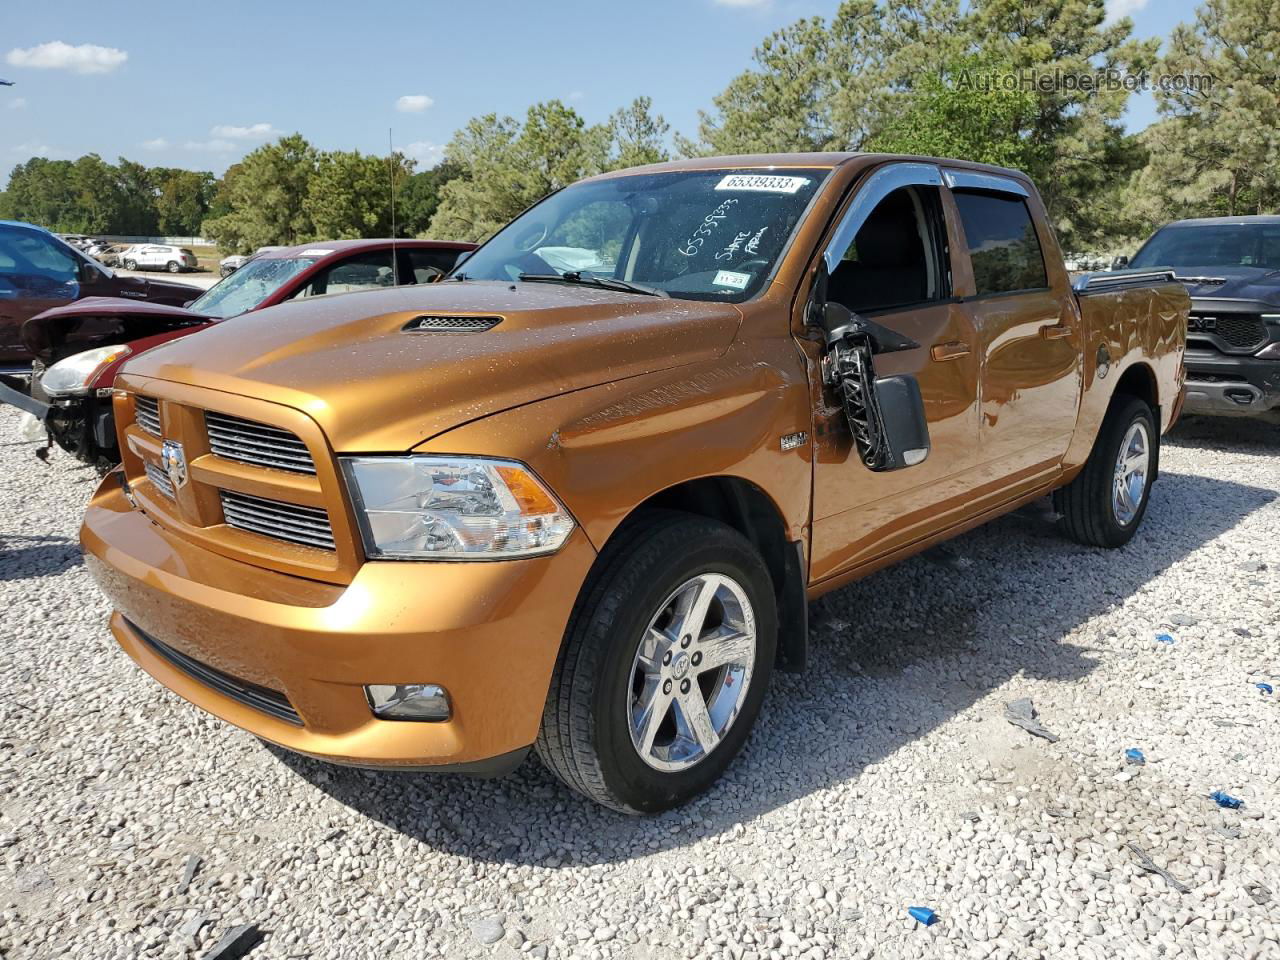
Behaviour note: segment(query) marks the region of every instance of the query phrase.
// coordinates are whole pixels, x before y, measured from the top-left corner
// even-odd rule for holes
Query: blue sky
[[[831,16],[839,0],[650,0],[622,3],[593,0],[473,0],[469,3],[400,0],[287,2],[224,0],[214,4],[170,3],[112,4],[67,0],[54,4],[10,1],[0,11],[0,76],[17,84],[0,88],[0,177],[33,154],[62,158],[94,151],[111,161],[122,155],[145,163],[221,171],[247,151],[282,132],[298,131],[321,148],[385,152],[389,126],[398,145],[429,166],[453,131],[474,115],[490,112],[520,116],[532,102],[558,97],[595,123],[638,95],[648,94],[676,131],[694,133],[698,113],[749,61],[753,49],[769,32],[807,15]],[[1167,36],[1174,23],[1192,18],[1196,0],[1109,0],[1110,10],[1132,16],[1138,36]],[[1149,96],[1132,103],[1128,125],[1139,130],[1155,117]]]

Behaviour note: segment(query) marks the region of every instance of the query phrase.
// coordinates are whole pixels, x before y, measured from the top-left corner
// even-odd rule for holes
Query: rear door
[[[964,299],[976,332],[980,367],[980,438],[982,464],[990,479],[1002,483],[1003,499],[1011,499],[1055,473],[1074,433],[1081,390],[1081,324],[1060,253],[1046,223],[1040,200],[1019,180],[983,172],[948,170],[946,175],[961,226],[973,291]]]
[[[824,247],[829,275],[828,298],[920,344],[914,349],[875,355],[876,375],[913,374],[920,382],[930,431],[931,453],[922,464],[884,474],[868,470],[859,457],[841,407],[830,392],[819,386],[814,419],[815,450],[811,576],[814,581],[830,578],[923,537],[940,522],[965,515],[979,464],[977,413],[978,351],[971,315],[955,296],[953,258],[960,237],[946,209],[940,170],[933,164],[899,163],[880,167],[857,187]],[[813,350],[812,341],[801,341],[802,349]]]

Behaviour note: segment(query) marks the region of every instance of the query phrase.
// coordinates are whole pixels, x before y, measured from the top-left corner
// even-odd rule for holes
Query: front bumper
[[[1230,356],[1210,351],[1189,349],[1185,355],[1187,400],[1184,408],[1186,413],[1225,416],[1246,416],[1263,415],[1280,407],[1280,361],[1259,359],[1251,356]]]
[[[512,561],[444,563],[367,562],[347,586],[307,580],[236,561],[195,546],[162,529],[129,503],[117,472],[107,477],[88,506],[81,534],[88,568],[115,608],[110,628],[124,650],[155,679],[196,705],[267,740],[301,753],[342,764],[404,768],[486,769],[486,761],[517,760],[537,736],[550,679],[573,604],[596,554],[579,528],[556,555]],[[364,696],[364,684],[434,682],[448,689],[454,711],[449,721],[433,723],[379,720],[373,716]],[[266,708],[254,696],[274,698],[297,714]],[[218,675],[250,689],[250,696],[219,682]],[[216,675],[182,666],[185,657]]]

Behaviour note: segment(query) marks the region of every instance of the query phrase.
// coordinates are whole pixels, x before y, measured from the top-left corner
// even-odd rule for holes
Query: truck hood
[[[99,346],[128,343],[172,330],[207,324],[220,319],[195,313],[185,308],[116,297],[89,297],[39,313],[25,322],[20,331],[21,341],[33,355],[47,366],[59,359]]]
[[[215,324],[197,337],[183,337],[127,362],[122,372],[267,399],[302,410],[318,422],[336,451],[351,452],[399,452],[465,422],[551,396],[720,356],[733,340],[742,316],[733,305],[668,299],[560,284],[465,281],[357,293],[284,304]],[[405,329],[422,317],[500,317],[498,324],[480,332],[426,332]]]
[[[1192,299],[1227,300],[1252,300],[1280,304],[1280,271],[1263,268],[1233,267],[1178,267],[1174,274],[1184,283]]]

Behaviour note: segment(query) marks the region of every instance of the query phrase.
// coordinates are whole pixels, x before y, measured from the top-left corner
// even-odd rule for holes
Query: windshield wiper
[[[523,273],[519,275],[519,280],[527,282],[560,282],[572,284],[589,285],[604,288],[669,299],[669,294],[662,290],[610,277],[601,277],[579,271],[570,271],[562,274],[539,274]]]

